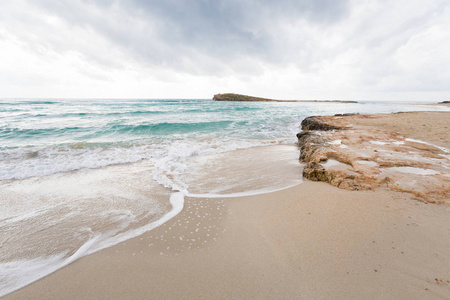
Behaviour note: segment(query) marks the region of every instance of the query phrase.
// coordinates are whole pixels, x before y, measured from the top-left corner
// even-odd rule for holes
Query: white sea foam
[[[173,143],[167,148],[162,156],[156,156],[152,158],[155,168],[152,175],[154,180],[163,186],[174,191],[179,191],[187,193],[189,186],[183,175],[192,173],[192,166],[188,164],[190,163],[192,158],[199,158],[227,153],[237,150],[246,149],[267,145],[267,143],[263,141],[233,141],[221,142],[215,141],[215,143],[207,142],[187,142],[186,141]]]
[[[12,181],[0,189],[0,202],[4,208],[0,213],[0,241],[3,254],[0,259],[0,296],[46,275],[58,269],[83,255],[91,253],[141,234],[158,226],[172,218],[183,209],[183,194],[175,194],[171,196],[169,192],[147,178],[153,167],[150,162],[140,162],[130,165],[118,165],[100,169],[58,174],[46,177]],[[80,241],[84,243],[82,247],[78,249]],[[77,255],[66,255],[75,251]]]
[[[87,254],[92,245],[98,240],[99,236],[95,236],[84,244],[72,255],[66,258],[64,253],[47,257],[41,257],[28,260],[22,260],[4,263],[0,263],[0,297],[29,284],[56,271]]]
[[[170,202],[172,209],[159,219],[143,226],[130,230],[124,232],[120,234],[113,234],[119,230],[115,230],[102,234],[96,234],[90,239],[85,242],[73,255],[66,257],[66,252],[64,252],[54,255],[23,260],[25,259],[0,263],[0,297],[29,284],[52,273],[57,270],[86,255],[91,254],[100,250],[117,244],[121,242],[140,235],[161,225],[173,218],[182,211],[184,204],[184,193],[173,193],[170,197]],[[87,228],[88,231],[92,232],[91,228]]]
[[[90,254],[109,247],[129,239],[140,235],[155,228],[160,226],[173,218],[183,210],[184,204],[184,199],[185,193],[180,192],[170,194],[170,202],[172,209],[159,219],[155,221],[135,229],[119,234],[112,236],[103,236],[99,237],[98,242],[93,245],[86,254]]]
[[[190,193],[186,194],[186,197],[199,198],[230,198],[245,197],[271,193],[280,191],[288,189],[292,187],[296,186],[302,182],[304,181],[300,180],[297,183],[286,186],[285,186],[278,188],[268,188],[253,190],[242,192],[233,193],[225,194],[216,194],[210,193],[200,194]]]
[[[97,147],[82,146],[78,147],[66,146],[51,146],[43,148],[23,148],[0,150],[0,180],[23,179],[33,177],[39,177],[84,169],[94,169],[106,167],[112,165],[132,163],[147,159],[153,160],[161,172],[154,175],[154,179],[164,186],[178,190],[185,189],[180,182],[169,182],[163,175],[174,175],[185,172],[183,161],[188,157],[214,154],[269,144],[269,142],[264,141],[231,140],[181,141],[138,145],[126,147],[119,145],[112,145],[108,147]],[[285,139],[281,139],[270,143],[285,144],[293,142]]]
[[[127,165],[117,165],[106,168],[56,174],[41,178],[32,178],[10,182],[9,186],[0,192],[0,200],[21,199],[19,202],[9,203],[21,212],[11,218],[12,211],[6,214],[0,225],[7,232],[11,226],[23,226],[26,231],[28,224],[39,223],[44,229],[36,228],[41,235],[50,230],[48,237],[58,233],[70,239],[75,238],[85,239],[85,245],[77,251],[77,255],[67,256],[73,249],[67,248],[56,240],[43,243],[50,246],[46,255],[36,253],[36,257],[8,260],[0,266],[0,275],[3,281],[0,291],[5,294],[49,274],[83,255],[93,253],[139,235],[161,225],[177,215],[183,208],[185,195],[191,197],[212,198],[217,197],[224,198],[255,195],[283,189],[301,182],[300,172],[292,170],[296,180],[279,178],[279,184],[273,181],[273,174],[277,177],[282,173],[268,173],[267,168],[272,171],[276,165],[282,162],[289,164],[292,159],[292,167],[299,168],[297,160],[298,150],[293,146],[281,146],[242,150],[238,155],[228,151],[227,147],[209,150],[200,145],[193,147],[174,143],[169,159],[149,160]],[[203,169],[205,161],[215,163],[208,169],[203,172],[215,172],[216,163],[235,170],[239,165],[245,172],[230,172],[221,175],[222,181],[217,183],[208,190],[208,185],[204,186],[206,193],[188,193],[187,189],[174,192],[170,196],[171,209],[160,216],[156,214],[160,208],[150,199],[161,187],[146,177],[156,170],[169,179],[168,185],[172,189],[176,189],[174,182],[184,183],[187,178],[191,177],[191,171]],[[250,170],[244,166],[250,158],[262,160],[266,158],[269,165],[259,164],[265,174],[260,174],[259,168],[252,171],[259,174],[260,183],[254,181],[255,177],[246,173]],[[86,225],[105,222],[106,231]],[[74,220],[81,221],[79,228],[72,226],[68,227],[63,224],[73,224]],[[212,190],[237,190],[237,192],[216,193]],[[272,156],[281,160],[272,161]],[[22,270],[29,274],[23,277]],[[205,173],[206,178],[214,175]],[[149,217],[150,222],[142,222]],[[200,155],[203,153],[213,153],[209,155]],[[254,155],[262,153],[260,158]],[[266,183],[273,182],[273,187]],[[93,215],[86,220],[86,215]],[[34,252],[30,248],[29,255]],[[256,189],[248,188],[255,185]],[[32,238],[29,244],[32,248]],[[13,247],[10,240],[9,247]]]
[[[149,145],[139,145],[141,146],[125,147],[120,146],[112,147],[89,147],[73,148],[69,146],[47,147],[40,149],[32,148],[32,150],[25,148],[12,149],[0,151],[0,180],[21,179],[32,177],[37,177],[46,176],[58,173],[84,169],[91,169],[105,167],[111,165],[129,163],[151,158],[155,156],[162,155],[163,151],[161,146]],[[30,157],[29,152],[36,153]]]

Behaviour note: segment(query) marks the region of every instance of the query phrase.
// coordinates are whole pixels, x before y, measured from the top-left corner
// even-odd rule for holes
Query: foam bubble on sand
[[[91,250],[87,253],[90,254],[109,247],[129,239],[140,235],[155,228],[160,226],[173,218],[181,212],[184,206],[184,198],[185,194],[181,192],[172,193],[170,197],[170,202],[173,208],[161,218],[155,221],[143,226],[123,233],[112,237],[108,236],[104,238],[99,238],[99,243],[93,246]]]

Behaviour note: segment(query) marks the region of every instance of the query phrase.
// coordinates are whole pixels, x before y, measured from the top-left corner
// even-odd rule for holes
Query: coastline
[[[368,191],[350,191],[337,188],[325,183],[308,181],[284,190],[253,196],[230,198],[186,198],[183,211],[170,221],[159,227],[140,236],[82,258],[50,275],[8,295],[3,299],[62,299],[161,298],[199,299],[236,298],[273,298],[356,299],[397,298],[420,299],[445,298],[450,292],[450,235],[450,211],[447,206],[422,203],[414,200],[412,195],[380,188]],[[436,134],[426,129],[423,141],[429,141]],[[419,122],[406,126],[413,132]]]
[[[300,103],[304,102],[307,103],[311,102],[316,103],[314,102],[321,103],[358,103],[357,101],[349,100],[281,100],[264,98],[238,94],[230,93],[226,93],[222,94],[218,94],[214,95],[212,99],[215,101],[226,101],[249,102],[281,102]]]
[[[411,200],[408,195],[382,191],[365,191],[353,192],[336,188],[324,183],[307,182],[279,192],[255,196],[226,199],[208,199],[208,206],[199,207],[200,199],[186,198],[185,210],[170,222],[141,236],[85,257],[58,271],[22,289],[8,295],[3,299],[62,299],[161,298],[201,299],[233,298],[237,299],[260,298],[368,299],[385,298],[399,298],[418,299],[445,298],[450,290],[449,273],[450,240],[447,229],[450,225],[450,212],[446,207],[421,203]],[[185,223],[193,210],[200,216],[209,216],[205,226],[213,228],[209,237],[203,236],[200,242],[193,241],[190,249],[182,249],[186,242],[179,239],[193,230],[193,222]]]

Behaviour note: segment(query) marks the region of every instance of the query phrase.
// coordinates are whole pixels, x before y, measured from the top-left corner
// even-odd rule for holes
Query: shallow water
[[[10,292],[60,268],[78,258],[148,231],[175,216],[183,207],[183,197],[191,195],[206,198],[255,194],[285,188],[301,182],[301,168],[295,143],[301,120],[310,115],[327,115],[352,112],[369,113],[415,110],[449,110],[444,107],[378,103],[343,104],[339,103],[273,103],[217,102],[205,100],[35,100],[0,100],[0,243],[0,296]]]

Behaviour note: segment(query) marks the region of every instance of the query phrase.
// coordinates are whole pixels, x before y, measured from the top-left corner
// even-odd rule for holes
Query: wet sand
[[[186,198],[183,211],[164,225],[143,235],[80,259],[60,270],[24,288],[8,295],[3,299],[450,299],[450,208],[445,205],[428,204],[413,200],[410,194],[390,191],[382,188],[372,191],[354,191],[342,190],[325,183],[307,181],[294,187],[276,192],[253,196],[222,199]],[[428,129],[428,134],[412,136],[432,143],[434,133]],[[421,125],[418,121],[407,126]],[[382,123],[392,122],[385,119]]]
[[[384,191],[364,191],[354,192],[341,190],[324,183],[306,182],[290,189],[258,196],[224,199],[187,199],[184,211],[163,226],[141,236],[83,258],[43,279],[9,295],[4,299],[231,299],[275,299],[381,299],[444,299],[450,295],[450,210],[447,206],[426,204],[408,199],[408,195]]]

